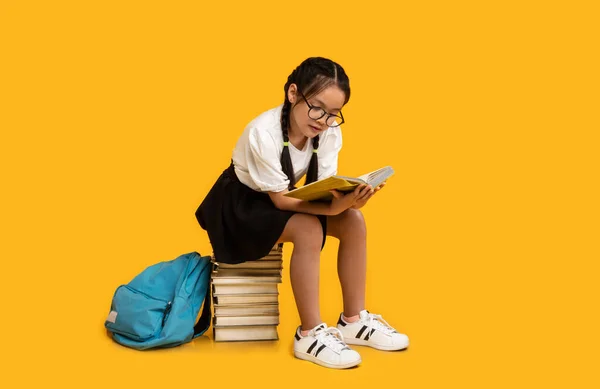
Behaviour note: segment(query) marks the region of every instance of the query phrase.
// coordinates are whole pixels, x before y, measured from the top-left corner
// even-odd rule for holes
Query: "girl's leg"
[[[290,271],[291,283],[302,326],[301,330],[307,331],[322,323],[320,315],[319,300],[319,284],[320,254],[323,237],[322,227],[318,218],[312,215],[297,213],[290,218],[278,242],[292,242],[294,246],[291,259]]]
[[[340,246],[338,254],[338,272],[343,294],[344,310],[342,319],[345,324],[338,324],[338,328],[343,334],[346,343],[352,345],[365,345],[381,350],[400,350],[408,347],[409,341],[407,336],[398,332],[384,321],[380,320],[381,316],[363,312],[363,314],[359,315],[365,307],[366,261],[366,226],[361,211],[350,209],[339,215],[327,218],[327,234],[340,239]],[[371,331],[364,331],[365,327],[373,324]]]
[[[329,216],[327,220],[327,234],[340,240],[338,255],[338,275],[342,289],[344,309],[343,315],[347,318],[358,315],[361,310],[365,309],[366,277],[366,225],[361,210],[349,209],[338,215],[334,216]]]

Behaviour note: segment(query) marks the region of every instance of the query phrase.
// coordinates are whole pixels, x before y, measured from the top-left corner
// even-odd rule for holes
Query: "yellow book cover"
[[[348,192],[352,191],[361,184],[371,185],[375,188],[385,181],[395,173],[391,166],[387,166],[356,178],[337,175],[331,176],[288,192],[284,196],[295,198],[302,200],[311,201],[315,200],[326,201],[330,200],[334,197],[329,191],[336,190],[343,192]]]

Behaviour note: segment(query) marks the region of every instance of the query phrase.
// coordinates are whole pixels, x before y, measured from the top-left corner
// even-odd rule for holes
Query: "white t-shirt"
[[[236,174],[241,182],[254,190],[263,191],[279,192],[288,188],[289,181],[282,169],[280,160],[283,149],[283,137],[280,120],[283,104],[259,115],[248,124],[237,143],[232,156]],[[318,154],[318,179],[326,178],[337,173],[338,154],[342,146],[342,137],[340,127],[330,127],[320,134]],[[306,174],[313,152],[312,139],[308,139],[303,149],[299,150],[290,142],[288,146],[297,183]]]

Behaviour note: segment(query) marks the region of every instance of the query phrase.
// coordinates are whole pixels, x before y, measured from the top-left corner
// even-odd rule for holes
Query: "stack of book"
[[[229,264],[214,262],[214,269],[212,275],[212,286],[214,310],[213,321],[213,333],[215,341],[239,341],[274,340],[278,339],[277,327],[279,322],[278,285],[281,281],[283,244],[276,244],[267,256],[254,261],[249,261],[238,264]]]

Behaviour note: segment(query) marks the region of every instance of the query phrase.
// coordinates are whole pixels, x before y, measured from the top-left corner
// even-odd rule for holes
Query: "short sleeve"
[[[342,135],[339,127],[330,127],[324,137],[319,146],[318,155],[319,166],[318,171],[318,180],[337,174],[338,162],[338,155],[342,146]]]
[[[287,176],[283,171],[280,160],[281,156],[281,152],[274,139],[268,131],[261,131],[253,127],[249,132],[249,137],[247,153],[248,171],[251,179],[261,191],[268,192],[279,192],[288,188],[289,184],[289,180]]]

